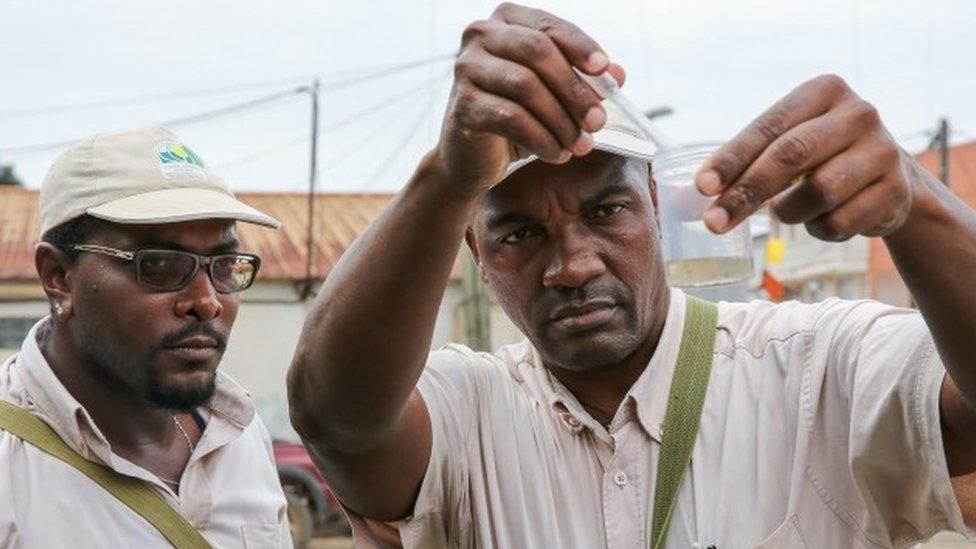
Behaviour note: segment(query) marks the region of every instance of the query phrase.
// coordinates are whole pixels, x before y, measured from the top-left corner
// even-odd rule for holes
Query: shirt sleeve
[[[451,547],[459,538],[469,519],[466,502],[467,498],[468,461],[466,457],[469,438],[476,429],[478,402],[484,395],[485,387],[499,371],[496,367],[494,355],[477,353],[461,345],[450,345],[431,353],[417,386],[430,418],[432,437],[431,453],[426,471],[411,515],[401,521],[386,523],[365,519],[346,509],[353,531],[353,536],[357,547]]]
[[[829,507],[870,542],[884,546],[902,547],[927,539],[939,531],[949,529],[972,536],[967,530],[948,475],[940,424],[940,393],[946,372],[927,327],[918,311],[890,307],[876,302],[829,300],[819,307],[813,321],[813,367],[806,383],[804,408],[810,419],[811,445],[819,457],[812,459],[808,475]]]

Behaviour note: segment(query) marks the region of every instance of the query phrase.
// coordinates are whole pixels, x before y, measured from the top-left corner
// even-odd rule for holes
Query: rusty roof
[[[252,206],[280,220],[283,225],[278,231],[243,223],[238,226],[241,248],[259,254],[262,259],[260,280],[301,280],[305,278],[308,222],[308,195],[303,193],[251,193],[241,192],[236,197]],[[392,198],[392,194],[319,193],[315,197],[313,268],[313,277],[320,280],[327,275],[349,245],[382,210]],[[31,281],[37,279],[33,263],[33,250],[38,238],[39,224],[37,191],[14,186],[0,186],[0,281]],[[458,277],[461,269],[456,263],[453,276]]]

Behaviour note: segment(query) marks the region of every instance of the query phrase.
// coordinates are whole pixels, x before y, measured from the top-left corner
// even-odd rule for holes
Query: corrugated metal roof
[[[248,224],[239,224],[239,235],[243,249],[257,253],[262,257],[260,280],[301,280],[305,278],[308,222],[307,193],[237,193],[238,198],[252,206],[280,220],[283,227],[277,231]],[[360,194],[322,193],[315,196],[315,231],[312,274],[314,278],[321,279],[325,277],[351,243],[382,210],[393,197],[389,194]],[[33,263],[33,250],[37,240],[39,228],[37,191],[16,187],[0,187],[0,281],[36,280],[36,274]],[[458,276],[460,269],[456,264],[453,276]]]
[[[37,235],[40,226],[37,193],[22,189],[24,188],[3,186],[0,190],[0,280],[31,280],[37,278],[33,263],[33,250],[37,240]]]

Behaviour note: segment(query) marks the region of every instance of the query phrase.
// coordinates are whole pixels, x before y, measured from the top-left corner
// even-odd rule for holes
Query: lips
[[[220,356],[221,350],[218,341],[214,338],[203,335],[199,335],[180,340],[166,347],[166,351],[176,355],[187,361],[208,361]]]
[[[575,330],[593,328],[605,323],[613,317],[618,308],[614,302],[607,300],[593,300],[582,303],[563,305],[550,315],[550,322],[558,328]]]

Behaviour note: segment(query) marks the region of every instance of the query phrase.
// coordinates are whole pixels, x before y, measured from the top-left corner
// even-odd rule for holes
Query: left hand
[[[712,232],[725,233],[772,199],[771,208],[781,221],[792,224],[804,223],[812,236],[829,241],[843,241],[855,235],[886,236],[903,225],[911,209],[915,175],[921,170],[909,169],[914,161],[900,149],[882,123],[875,107],[855,94],[841,78],[826,74],[803,83],[761,115],[709,158],[696,175],[696,185],[704,195],[719,195],[704,214],[705,223]],[[790,183],[798,176],[803,176],[795,186]]]

